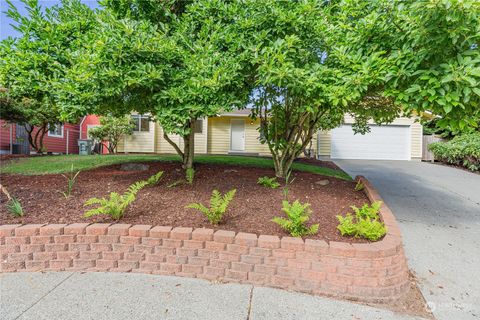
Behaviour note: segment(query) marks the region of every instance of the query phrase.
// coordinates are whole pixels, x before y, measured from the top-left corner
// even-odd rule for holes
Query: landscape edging
[[[215,231],[211,229],[141,225],[97,223],[0,225],[0,272],[31,271],[89,271],[134,272],[202,278],[219,281],[244,283],[281,288],[314,294],[334,296],[368,302],[383,302],[396,299],[409,289],[408,269],[399,228],[391,210],[383,202],[380,212],[381,217],[388,229],[387,235],[380,241],[373,243],[351,243],[295,238],[253,234],[222,230]],[[358,176],[370,201],[383,201],[378,193],[364,177]]]

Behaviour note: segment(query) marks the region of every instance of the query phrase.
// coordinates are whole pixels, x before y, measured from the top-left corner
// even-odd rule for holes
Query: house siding
[[[213,154],[228,154],[231,148],[230,147],[231,121],[232,119],[245,121],[245,148],[244,152],[249,153],[257,153],[260,155],[270,155],[270,152],[266,144],[261,144],[259,140],[259,133],[258,129],[260,125],[259,120],[254,121],[247,117],[237,117],[224,116],[220,117],[210,118],[208,122],[208,153]]]
[[[117,152],[149,153],[155,153],[155,123],[151,121],[149,123],[149,132],[135,132],[131,135],[122,137],[124,138],[119,141],[117,148]]]

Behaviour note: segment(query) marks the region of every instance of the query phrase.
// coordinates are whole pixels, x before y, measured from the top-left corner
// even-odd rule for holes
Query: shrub
[[[81,171],[76,171],[78,172],[74,173],[74,167],[72,163],[70,171],[68,175],[62,175],[67,181],[67,188],[66,192],[62,192],[65,198],[69,198],[70,197],[77,178],[80,172]]]
[[[195,170],[192,168],[187,168],[185,174],[186,172],[186,179],[189,184],[192,184],[194,179]]]
[[[7,204],[6,205],[9,212],[9,213],[15,217],[22,217],[24,214],[23,208],[20,202],[15,198],[11,198]]]
[[[219,223],[227,209],[229,204],[233,199],[236,192],[236,188],[227,192],[223,197],[218,190],[213,190],[212,195],[210,201],[210,208],[208,208],[202,204],[198,203],[192,203],[186,206],[186,208],[190,208],[198,210],[205,215],[212,225],[216,225]]]
[[[472,171],[476,171],[480,170],[480,132],[468,134],[458,136],[447,142],[438,142],[430,144],[428,147],[433,153],[437,160],[451,164],[462,166]]]
[[[291,204],[285,199],[282,203],[282,211],[284,211],[287,216],[287,219],[279,217],[275,217],[271,220],[278,224],[293,236],[295,237],[299,237],[307,235],[312,235],[318,232],[319,225],[317,224],[307,227],[306,223],[309,219],[309,217],[312,212],[308,203],[302,204],[297,200]]]
[[[139,181],[129,186],[127,191],[122,195],[115,192],[110,193],[110,197],[101,199],[97,198],[91,198],[85,202],[84,206],[99,204],[98,208],[91,209],[84,213],[84,217],[90,217],[94,215],[110,215],[113,219],[118,220],[123,217],[124,213],[126,209],[136,198],[136,194],[142,189],[148,185],[153,185],[157,183],[160,179],[164,172],[159,172],[152,176],[147,180]]]
[[[379,217],[378,213],[382,203],[378,201],[370,205],[366,204],[359,208],[355,206],[351,207],[355,214],[355,216],[348,212],[345,216],[337,215],[337,217],[339,224],[337,228],[343,236],[347,235],[348,236],[362,237],[372,241],[376,241],[385,235],[387,231],[387,229],[383,223],[379,221]]]
[[[265,187],[271,188],[274,189],[279,187],[281,185],[276,181],[276,177],[268,178],[270,177],[265,176],[263,177],[259,177],[257,181],[257,184],[259,184]]]

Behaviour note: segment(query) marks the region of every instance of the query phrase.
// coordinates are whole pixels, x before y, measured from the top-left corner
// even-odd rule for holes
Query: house
[[[43,140],[45,152],[56,154],[78,154],[78,146],[77,142],[80,134],[79,125],[75,124],[64,123],[60,124],[52,125],[49,130],[45,135]],[[24,126],[17,124],[8,122],[4,120],[0,119],[0,154],[22,153],[27,154],[32,152],[31,148],[28,142],[28,135]],[[35,127],[34,134],[39,130]]]
[[[404,117],[397,118],[392,124],[379,126],[372,124],[370,133],[364,135],[354,134],[352,128],[353,118],[345,116],[344,125],[330,131],[322,131],[315,135],[312,144],[313,153],[319,158],[345,159],[420,160],[422,151],[422,127],[414,118]],[[197,120],[195,136],[195,152],[199,154],[220,154],[271,155],[268,146],[259,142],[259,129],[260,121],[249,118],[250,110],[237,110],[206,119]],[[149,116],[134,114],[133,118],[136,123],[136,128],[133,134],[125,137],[118,145],[118,151],[128,153],[175,153],[173,147],[164,139],[162,129],[159,124],[149,120]],[[174,135],[168,136],[182,147],[182,141],[181,137]]]

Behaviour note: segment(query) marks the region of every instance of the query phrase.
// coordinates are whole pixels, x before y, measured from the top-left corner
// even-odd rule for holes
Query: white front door
[[[231,147],[231,151],[244,151],[245,149],[245,120],[243,119],[232,119],[231,122],[231,141],[230,145]]]

